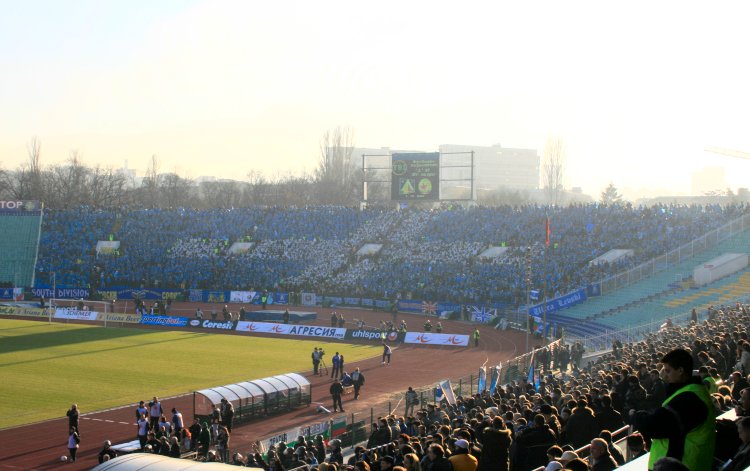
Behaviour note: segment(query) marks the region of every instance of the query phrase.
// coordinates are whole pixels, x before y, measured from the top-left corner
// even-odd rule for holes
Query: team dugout
[[[193,393],[193,416],[201,421],[211,422],[211,416],[216,407],[220,407],[223,398],[234,407],[234,423],[245,422],[265,416],[285,412],[303,405],[309,405],[311,401],[311,383],[304,377],[296,373],[288,373],[270,377],[200,390]]]

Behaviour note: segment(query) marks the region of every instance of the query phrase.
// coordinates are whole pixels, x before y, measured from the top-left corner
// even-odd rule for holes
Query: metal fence
[[[741,232],[750,229],[750,214],[746,214],[680,247],[626,271],[600,281],[602,295],[625,287],[664,270],[696,255]]]
[[[378,404],[368,410],[346,414],[346,427],[344,431],[335,431],[330,437],[341,440],[343,448],[351,448],[360,443],[367,441],[373,430],[372,425],[381,417],[392,415],[406,415],[405,391],[391,394]],[[530,352],[505,361],[498,365],[485,365],[489,366],[499,366],[500,374],[498,380],[498,385],[506,385],[520,379],[525,379],[531,361],[536,351],[546,347],[541,347]],[[456,396],[464,396],[476,394],[479,380],[478,372],[481,365],[476,365],[477,371],[458,378],[448,378]],[[435,384],[414,388],[419,398],[419,404],[414,407],[414,411],[424,408],[429,404],[436,402]],[[547,345],[547,347],[559,346],[563,340],[557,340]],[[342,416],[338,415],[330,421],[334,423],[340,423]],[[487,380],[487,388],[490,384],[490,378],[488,373]]]

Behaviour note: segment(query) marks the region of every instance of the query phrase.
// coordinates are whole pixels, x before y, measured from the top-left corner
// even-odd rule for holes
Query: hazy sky
[[[86,163],[146,170],[150,156],[156,153],[163,169],[189,177],[205,175],[240,178],[255,169],[270,175],[313,170],[322,133],[340,124],[354,128],[356,146],[436,150],[440,143],[542,148],[547,135],[561,135],[568,144],[567,186],[582,186],[585,192],[597,194],[611,181],[630,196],[645,192],[688,194],[691,173],[704,167],[724,166],[730,187],[750,186],[750,162],[703,152],[708,144],[750,151],[750,76],[747,2],[636,1],[620,2],[325,1],[146,1],[0,0],[0,166],[14,168],[26,159],[25,145],[33,135],[41,138],[43,164],[61,162],[76,148]]]

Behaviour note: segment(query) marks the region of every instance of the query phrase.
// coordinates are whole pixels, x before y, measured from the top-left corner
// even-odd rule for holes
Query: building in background
[[[493,190],[501,188],[511,190],[524,190],[531,191],[539,189],[541,160],[536,149],[504,148],[498,144],[487,146],[461,145],[446,144],[438,146],[443,158],[454,153],[467,153],[474,152],[474,168],[475,188],[482,190]]]

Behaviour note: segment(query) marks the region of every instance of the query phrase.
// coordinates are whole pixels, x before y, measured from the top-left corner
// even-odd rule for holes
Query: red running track
[[[521,354],[525,346],[525,334],[517,331],[499,331],[487,326],[480,326],[481,339],[479,347],[419,346],[402,345],[395,348],[390,366],[383,367],[379,357],[345,365],[348,372],[359,366],[367,379],[358,402],[350,395],[344,397],[343,404],[347,414],[362,414],[364,420],[369,421],[370,409],[387,410],[387,401],[393,394],[405,391],[408,386],[421,387],[446,378],[456,378],[472,374],[486,361],[492,366]],[[60,457],[67,454],[67,421],[62,410],[60,419],[8,429],[0,430],[0,470],[45,470],[62,467],[70,471],[89,469],[98,464],[97,456],[104,440],[120,443],[134,439],[136,434],[134,419],[135,402],[142,398],[133,398],[134,403],[114,409],[83,414],[80,420],[81,442],[76,463],[61,463]],[[230,449],[245,453],[253,442],[302,425],[324,421],[328,417],[317,413],[315,404],[283,414],[235,427],[231,437]],[[330,378],[312,375],[312,371],[302,372],[312,383],[313,403],[319,402],[330,408]],[[362,319],[370,326],[378,326],[381,320],[392,320],[391,313],[348,309],[336,309],[346,317],[348,328],[353,319]],[[175,407],[184,413],[187,423],[192,423],[192,393],[162,400],[164,411]],[[477,325],[463,322],[443,320],[445,333],[470,334]],[[397,319],[406,319],[411,331],[420,330],[425,320],[424,315],[400,314]],[[173,308],[173,315],[191,315],[198,304],[176,303]],[[321,317],[313,324],[326,325],[332,309],[313,308]],[[214,305],[203,305],[204,312],[209,312]],[[86,410],[86,404],[79,404],[82,410]],[[399,405],[399,413],[403,413],[403,408]]]

